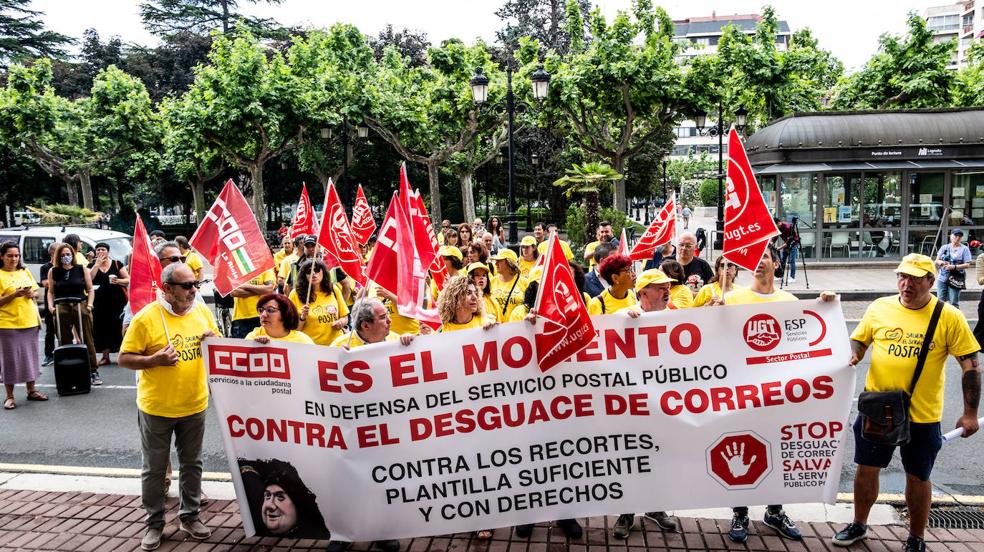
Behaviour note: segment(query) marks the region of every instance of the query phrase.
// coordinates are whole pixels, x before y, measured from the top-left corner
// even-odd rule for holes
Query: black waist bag
[[[908,391],[863,392],[859,395],[858,410],[862,417],[862,437],[868,441],[895,446],[907,444],[910,439],[910,423],[909,410],[912,395],[923,368],[943,306],[943,301],[938,300],[933,312],[919,353],[913,378]]]

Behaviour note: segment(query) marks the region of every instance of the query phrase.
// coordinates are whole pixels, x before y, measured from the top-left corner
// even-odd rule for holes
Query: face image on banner
[[[249,508],[248,516],[252,521],[257,535],[284,538],[328,539],[329,535],[315,495],[301,479],[295,467],[288,462],[274,459],[268,460],[248,460],[240,458],[238,462],[243,488]]]

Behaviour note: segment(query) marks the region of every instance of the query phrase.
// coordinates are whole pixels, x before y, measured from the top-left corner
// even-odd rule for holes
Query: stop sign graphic
[[[771,448],[769,442],[752,431],[743,431],[721,435],[707,450],[707,460],[708,472],[724,487],[730,489],[749,489],[757,487],[771,470]]]

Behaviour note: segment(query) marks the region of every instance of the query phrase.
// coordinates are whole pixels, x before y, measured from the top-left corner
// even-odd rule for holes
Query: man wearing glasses
[[[696,236],[690,232],[685,232],[678,237],[678,245],[677,260],[683,266],[685,274],[687,278],[686,284],[690,287],[694,294],[714,276],[714,273],[709,263],[701,258],[695,256],[697,241]]]
[[[142,550],[154,550],[160,546],[165,522],[165,496],[162,492],[169,458],[170,443],[173,434],[179,461],[180,514],[180,529],[199,541],[208,538],[212,532],[199,520],[201,493],[202,460],[201,455],[208,398],[205,369],[202,356],[201,341],[204,337],[218,335],[218,329],[210,310],[196,298],[200,283],[186,264],[172,262],[162,270],[162,298],[143,309],[135,315],[124,336],[118,361],[119,366],[140,371],[137,387],[138,425],[140,433],[143,462],[142,471],[142,503],[147,514],[145,533],[141,543]]]

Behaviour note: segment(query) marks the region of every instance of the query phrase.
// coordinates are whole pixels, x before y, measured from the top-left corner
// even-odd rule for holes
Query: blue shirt
[[[958,248],[954,248],[948,243],[940,248],[937,257],[953,265],[968,263],[972,262],[972,256],[968,247],[962,243]],[[949,275],[949,270],[939,266],[937,282],[945,282]],[[960,269],[961,273],[964,270]]]

